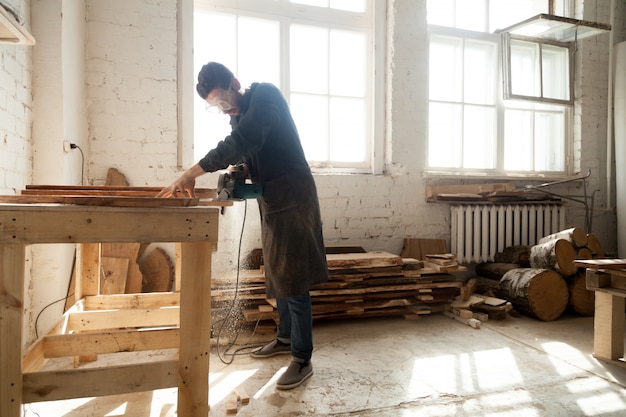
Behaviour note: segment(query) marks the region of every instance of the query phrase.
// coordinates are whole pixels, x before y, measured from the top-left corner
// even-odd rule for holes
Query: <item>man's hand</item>
[[[182,175],[179,179],[167,187],[163,188],[156,196],[158,198],[171,198],[178,197],[195,198],[195,178],[189,178],[185,175]]]
[[[196,198],[195,189],[195,179],[200,176],[206,173],[197,163],[188,170],[169,186],[162,189],[156,196],[158,198]]]

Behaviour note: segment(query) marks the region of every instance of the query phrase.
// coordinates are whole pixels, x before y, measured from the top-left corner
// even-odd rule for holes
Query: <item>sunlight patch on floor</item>
[[[412,373],[407,390],[412,393],[420,392],[426,380],[428,385],[437,389],[437,387],[447,387],[446,389],[452,390],[456,389],[457,381],[457,363],[455,355],[442,355],[437,357],[421,358],[415,360]]]
[[[510,348],[503,348],[473,352],[473,356],[475,368],[474,370],[478,383],[478,388],[483,391],[488,390],[502,389],[506,387],[517,386],[523,383],[523,378],[516,360]]]
[[[223,400],[230,394],[232,393],[235,388],[243,384],[246,380],[254,375],[259,369],[251,369],[249,370],[241,370],[233,371],[223,375],[220,375],[220,378],[215,378],[212,383],[210,379],[209,402],[212,407]]]
[[[127,404],[126,402],[125,402],[115,409],[105,415],[105,417],[115,417],[124,416],[126,412]]]
[[[549,354],[549,357],[556,371],[561,375],[566,376],[575,374],[579,371],[570,365],[571,363],[576,364],[577,367],[588,369],[592,367],[592,365],[585,356],[578,349],[574,348],[566,343],[560,342],[547,342],[541,344],[542,349]],[[565,357],[567,361],[563,361]]]
[[[626,415],[626,405],[623,398],[614,393],[607,393],[599,395],[595,394],[588,397],[579,399],[576,402],[580,408],[584,413],[585,416],[599,416],[608,413],[616,413],[621,411]]]

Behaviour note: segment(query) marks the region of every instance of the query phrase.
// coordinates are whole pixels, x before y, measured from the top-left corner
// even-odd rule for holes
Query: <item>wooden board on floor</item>
[[[574,263],[575,266],[580,267],[596,269],[626,269],[626,259],[594,259],[590,260],[575,260]]]
[[[407,258],[414,258],[418,260],[422,260],[426,259],[426,255],[433,254],[443,254],[448,253],[447,244],[445,239],[434,239],[412,238],[404,238],[404,246],[400,256]]]
[[[402,266],[402,259],[400,256],[385,252],[379,251],[372,251],[374,252],[358,253],[353,253],[327,254],[327,260],[329,269],[370,268],[396,266]]]

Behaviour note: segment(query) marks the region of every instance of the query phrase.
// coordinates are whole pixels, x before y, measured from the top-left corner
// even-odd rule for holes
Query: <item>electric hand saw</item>
[[[220,174],[217,186],[217,191],[218,195],[217,200],[225,201],[226,200],[232,200],[255,199],[261,197],[263,194],[263,186],[246,182],[247,178],[247,174],[243,168],[243,166],[237,166],[237,169],[229,173]]]

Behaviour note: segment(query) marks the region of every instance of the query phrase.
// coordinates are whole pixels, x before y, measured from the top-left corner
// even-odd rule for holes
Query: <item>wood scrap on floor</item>
[[[241,385],[233,390],[226,398],[225,402],[226,414],[236,414],[240,408],[250,403],[250,399],[245,389]]]
[[[476,319],[472,317],[465,317],[454,313],[449,311],[444,311],[444,315],[445,315],[469,326],[476,329],[480,329],[481,325],[481,321]]]
[[[419,260],[424,260],[427,254],[442,254],[448,252],[446,240],[444,239],[411,238],[405,238],[401,256],[408,258],[413,258]]]

